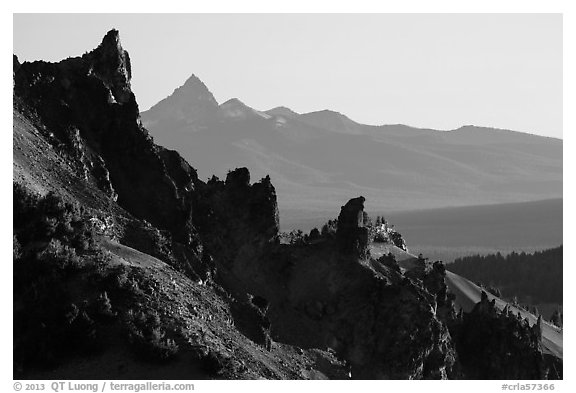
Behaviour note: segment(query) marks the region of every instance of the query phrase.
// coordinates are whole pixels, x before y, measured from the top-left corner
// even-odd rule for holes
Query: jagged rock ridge
[[[138,106],[130,87],[131,67],[128,53],[121,46],[117,30],[107,34],[99,47],[83,56],[56,63],[37,62],[20,64],[14,58],[14,91],[16,108],[45,129],[44,138],[77,167],[79,180],[95,186],[109,198],[110,205],[118,205],[135,219],[125,223],[120,238],[125,244],[162,259],[187,275],[186,285],[199,280],[228,303],[238,330],[269,352],[273,341],[309,350],[331,350],[349,367],[353,378],[454,378],[470,376],[461,374],[458,349],[452,332],[467,332],[468,328],[454,314],[444,281],[445,272],[440,264],[429,270],[425,266],[413,276],[406,275],[391,261],[375,261],[369,257],[363,197],[352,199],[342,207],[336,237],[313,245],[295,246],[280,244],[277,196],[269,176],[251,185],[249,172],[245,167],[229,172],[224,182],[215,177],[207,182],[199,180],[195,170],[176,152],[157,146],[139,122]],[[215,102],[204,93],[202,100],[213,110]],[[190,84],[203,91],[195,79]],[[535,376],[529,369],[525,375]]]
[[[148,134],[139,124],[139,111],[134,95],[130,88],[131,66],[128,54],[121,46],[117,31],[113,30],[106,35],[98,48],[80,57],[67,59],[59,63],[48,63],[40,61],[22,64],[15,76],[15,93],[26,105],[34,110],[56,137],[56,142],[69,147],[69,151],[78,158],[81,167],[102,190],[117,199],[119,205],[125,208],[138,218],[144,218],[160,228],[170,230],[179,241],[189,245],[192,241],[189,236],[192,230],[192,191],[196,173],[189,167],[170,168],[161,156],[167,156],[164,149],[155,145]],[[180,178],[177,185],[169,173],[173,170],[179,170]]]

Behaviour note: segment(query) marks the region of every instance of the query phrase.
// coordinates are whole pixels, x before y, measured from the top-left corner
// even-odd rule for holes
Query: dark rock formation
[[[94,184],[110,198],[110,203],[116,202],[137,219],[132,221],[123,220],[120,226],[125,232],[118,237],[123,243],[166,261],[192,278],[206,281],[215,276],[223,283],[230,283],[225,288],[242,300],[248,291],[245,285],[236,285],[237,269],[242,269],[241,265],[259,257],[267,244],[274,241],[278,233],[278,211],[275,191],[268,177],[250,186],[250,174],[245,167],[229,173],[225,183],[215,179],[207,184],[199,181],[195,170],[177,153],[155,145],[145,129],[140,125],[138,106],[130,88],[131,68],[129,55],[121,46],[117,30],[111,30],[97,48],[81,57],[67,59],[58,63],[34,62],[20,65],[14,57],[14,93],[23,108],[32,112],[50,133],[46,135],[55,147],[77,168],[79,177]],[[216,103],[206,99],[208,106]],[[223,274],[215,275],[221,269]]]
[[[401,269],[399,264],[396,259],[395,255],[391,253],[386,254],[388,255],[384,255],[377,260],[378,262],[399,273],[401,272]]]
[[[140,126],[138,106],[130,87],[131,69],[129,55],[121,46],[117,31],[112,30],[104,38],[98,48],[80,57],[64,60],[59,63],[48,63],[40,61],[21,64],[16,73],[14,91],[26,106],[33,109],[48,128],[53,132],[56,142],[62,144],[79,164],[79,171],[85,172],[89,179],[119,204],[135,216],[149,221],[160,229],[168,229],[173,235],[175,240],[184,244],[193,244],[192,205],[192,191],[189,185],[197,180],[196,173],[165,150],[155,146],[147,131]]]
[[[399,232],[395,231],[391,231],[389,235],[392,242],[395,246],[405,251],[407,251],[407,247],[405,242],[402,236]]]
[[[271,347],[270,328],[270,322],[266,315],[266,310],[262,309],[255,304],[245,298],[243,301],[238,300],[234,300],[231,304],[230,310],[235,322],[235,326],[248,338],[270,351]]]
[[[340,251],[346,254],[351,254],[363,258],[367,257],[368,253],[368,248],[369,230],[364,225],[364,205],[365,199],[363,196],[349,200],[342,208],[338,220],[338,227],[336,235]]]
[[[134,96],[132,93],[130,84],[131,76],[131,65],[128,52],[123,49],[121,45],[118,31],[113,29],[108,32],[103,39],[102,43],[93,51],[85,56],[87,61],[90,62],[92,67],[89,72],[102,81],[111,92],[116,102],[122,104],[134,101]]]
[[[15,74],[19,69],[20,67],[20,63],[18,57],[15,55],[13,55],[13,78]]]
[[[251,259],[254,253],[247,253],[245,248],[235,258],[227,271],[230,277],[267,299],[267,315],[271,323],[271,334],[274,340],[307,348],[330,348],[350,365],[353,378],[411,379],[416,378],[445,378],[458,376],[456,354],[447,326],[436,316],[436,298],[420,282],[406,279],[393,259],[383,264],[366,261],[366,245],[358,240],[365,233],[362,197],[350,201],[342,208],[338,237],[317,244],[283,245],[268,242],[262,257]],[[247,188],[247,180],[241,172],[229,178],[239,179],[232,183],[241,188]],[[225,187],[222,182],[215,181],[211,184]],[[342,247],[342,242],[347,242],[350,247]]]
[[[455,354],[447,328],[435,316],[434,297],[415,284],[405,280],[399,272],[393,269],[376,271],[346,258],[347,263],[343,264],[341,258],[336,258],[331,265],[322,267],[324,257],[319,255],[315,260],[305,262],[318,264],[319,273],[333,269],[337,271],[336,276],[323,281],[321,275],[309,277],[309,294],[319,293],[327,296],[311,303],[314,307],[304,310],[315,322],[316,332],[309,332],[310,336],[318,336],[318,341],[325,343],[351,364],[353,378],[363,379],[368,378],[398,379],[421,378],[446,378],[454,376]],[[290,287],[298,288],[303,284],[294,282]],[[302,276],[298,274],[298,280],[302,280]],[[340,266],[348,266],[344,270]]]
[[[506,309],[501,312],[495,307],[494,301],[489,301],[487,294],[483,291],[481,300],[470,313],[464,313],[462,324],[453,330],[457,345],[458,353],[465,377],[471,379],[544,379],[549,376],[541,350],[541,336],[538,332],[538,328],[532,329],[527,322],[511,314]]]
[[[278,209],[275,190],[268,176],[260,181],[251,185],[249,171],[245,168],[239,168],[228,173],[225,183],[214,177],[206,184],[198,182],[195,210],[197,212],[194,221],[200,232],[203,243],[209,253],[214,256],[219,274],[219,279],[224,280],[226,287],[233,292],[238,291],[242,293],[251,291],[236,278],[247,275],[258,267],[256,261],[261,257],[266,247],[277,242],[279,228]]]
[[[459,317],[454,312],[452,295],[446,290],[444,265],[420,259],[412,272],[404,274],[392,256],[376,261],[369,259],[367,218],[364,212],[364,197],[353,198],[341,208],[336,236],[325,236],[324,241],[289,245],[280,244],[276,191],[268,176],[251,185],[249,169],[239,168],[228,173],[225,182],[215,177],[205,183],[199,180],[195,170],[177,153],[155,145],[139,121],[138,107],[130,86],[131,69],[129,56],[120,44],[117,30],[106,35],[98,48],[82,56],[57,63],[36,62],[19,64],[14,57],[14,92],[17,104],[34,114],[46,132],[45,137],[77,171],[81,182],[97,186],[112,206],[122,206],[128,217],[113,217],[123,232],[117,235],[123,243],[164,260],[196,281],[209,282],[210,293],[226,302],[237,329],[252,340],[269,350],[273,341],[309,349],[329,350],[349,365],[353,379],[385,379],[454,378],[463,375],[470,378],[539,378],[547,375],[540,349],[540,331],[505,313],[499,314],[485,296],[470,314]],[[211,369],[220,370],[223,364],[216,358]],[[221,317],[228,309],[221,307],[212,311]],[[206,106],[212,109],[214,103],[206,95]]]

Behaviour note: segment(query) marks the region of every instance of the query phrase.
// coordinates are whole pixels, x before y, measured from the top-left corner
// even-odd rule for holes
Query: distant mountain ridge
[[[333,210],[350,193],[364,195],[371,203],[370,210],[390,211],[530,201],[562,197],[562,140],[506,130],[469,126],[450,131],[414,128],[404,125],[369,126],[358,123],[338,112],[326,110],[300,114],[286,107],[278,107],[265,111],[256,110],[244,104],[238,99],[233,99],[219,105],[203,83],[194,76],[171,95],[140,115],[143,123],[158,144],[175,149],[196,166],[200,177],[205,178],[215,173],[221,178],[232,168],[247,166],[256,177],[270,175],[278,191],[280,212],[299,210],[305,211]]]

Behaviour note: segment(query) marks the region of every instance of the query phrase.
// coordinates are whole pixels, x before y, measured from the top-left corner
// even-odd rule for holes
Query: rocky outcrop
[[[389,234],[390,239],[395,246],[405,251],[407,251],[407,247],[405,241],[400,233],[394,230],[391,230]]]
[[[128,52],[122,48],[118,31],[114,29],[108,32],[103,39],[102,43],[92,52],[84,56],[91,66],[88,73],[101,80],[110,91],[115,101],[120,104],[127,103],[134,100],[134,96],[131,90],[130,82],[131,78],[131,65]]]
[[[242,280],[237,280],[258,267],[256,261],[260,258],[268,246],[277,242],[279,228],[278,209],[275,190],[268,176],[258,182],[251,184],[249,171],[245,168],[239,168],[228,173],[225,182],[214,177],[206,183],[197,183],[197,195],[194,208],[197,213],[194,222],[200,231],[202,240],[207,251],[214,257],[220,278],[231,291],[250,292],[246,286],[241,284]]]
[[[261,228],[260,234],[269,233],[256,241],[241,237],[250,228],[238,226],[234,231],[228,224],[232,222],[249,222],[245,220],[230,219],[251,210],[244,208],[240,197],[236,203],[240,211],[230,210],[230,203],[213,203],[213,222],[227,222],[212,239],[222,239],[212,245],[206,240],[207,248],[220,248],[222,256],[228,249],[227,264],[219,267],[219,273],[228,288],[236,288],[237,294],[246,289],[267,300],[267,316],[270,322],[270,334],[273,341],[295,345],[304,348],[328,348],[349,365],[352,378],[365,379],[400,379],[447,378],[457,376],[457,363],[455,350],[447,326],[437,317],[435,297],[420,282],[407,279],[394,261],[384,264],[366,259],[368,245],[357,240],[365,234],[363,206],[364,198],[353,199],[344,206],[340,217],[339,234],[336,239],[328,238],[319,243],[292,245],[277,244],[273,241],[277,226],[273,222],[255,218],[267,211],[266,202],[261,203],[252,221]],[[207,184],[213,201],[224,201],[229,191],[238,196],[250,194],[253,187],[267,188],[264,182],[250,186],[247,171],[237,170],[230,174],[225,182],[214,179]],[[245,316],[237,322],[242,326],[253,326],[251,333],[255,338],[261,324],[256,316],[248,324]],[[342,242],[346,242],[350,246],[342,248]],[[226,210],[218,206],[229,206]]]
[[[139,123],[138,106],[130,87],[131,69],[129,54],[122,48],[117,30],[111,30],[104,38],[101,44],[94,50],[79,57],[67,59],[58,63],[36,62],[22,64],[15,74],[14,92],[28,108],[32,108],[54,136],[54,143],[78,163],[79,171],[86,171],[89,179],[121,206],[138,218],[145,219],[159,228],[169,230],[173,235],[175,241],[188,245],[194,242],[192,218],[192,205],[193,193],[190,184],[197,181],[196,172],[173,157],[177,153],[170,153],[155,146],[147,132]]]
[[[117,31],[111,30],[96,49],[79,57],[67,59],[57,63],[38,62],[19,64],[14,57],[14,93],[23,106],[32,111],[47,133],[46,137],[62,155],[77,167],[79,178],[94,184],[110,198],[110,203],[116,202],[137,219],[121,221],[119,239],[123,243],[164,260],[193,279],[205,282],[215,277],[224,284],[226,289],[241,300],[249,290],[248,286],[238,284],[243,266],[260,257],[267,244],[274,243],[278,233],[278,210],[275,191],[268,176],[251,186],[249,172],[245,167],[230,172],[224,182],[215,180],[205,183],[199,180],[195,170],[176,152],[155,145],[145,129],[140,125],[138,107],[130,87],[131,67],[128,52],[122,48]],[[217,111],[217,103],[196,78],[191,78],[180,93],[198,90],[201,94],[196,99]]]
[[[13,77],[14,77],[16,72],[18,71],[20,67],[20,63],[18,57],[15,55],[13,55]]]
[[[511,313],[508,308],[501,311],[495,306],[494,301],[490,301],[486,293],[482,292],[481,300],[470,313],[464,313],[462,322],[452,330],[457,344],[458,353],[465,377],[471,379],[537,379],[556,378],[545,364],[541,348],[541,335],[538,331],[538,327],[531,328],[528,322]]]
[[[236,299],[231,302],[230,310],[236,326],[244,335],[254,342],[262,346],[269,352],[271,348],[270,327],[270,322],[266,315],[266,309],[259,307],[247,298],[240,300]]]
[[[365,198],[361,196],[350,200],[342,208],[338,220],[338,227],[336,235],[340,252],[364,258],[368,255],[368,247],[369,231],[364,224],[364,206]]]

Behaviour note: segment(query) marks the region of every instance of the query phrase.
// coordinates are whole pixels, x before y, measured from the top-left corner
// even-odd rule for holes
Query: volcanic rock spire
[[[118,30],[112,29],[106,34],[101,43],[96,49],[86,55],[85,58],[92,63],[92,67],[91,72],[104,82],[104,84],[110,89],[117,103],[125,103],[133,99],[130,83],[131,77],[131,67],[130,58],[128,52],[122,48]]]
[[[346,254],[352,254],[361,258],[365,258],[368,254],[368,228],[364,227],[364,206],[365,198],[361,196],[360,197],[351,199],[342,207],[338,220],[337,238],[340,251]]]

